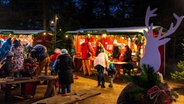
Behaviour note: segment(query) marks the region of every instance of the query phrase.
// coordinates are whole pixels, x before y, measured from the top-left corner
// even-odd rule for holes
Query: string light
[[[66,38],[68,38],[68,35],[65,35]]]

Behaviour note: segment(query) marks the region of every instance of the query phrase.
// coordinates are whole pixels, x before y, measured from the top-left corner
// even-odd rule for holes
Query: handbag
[[[90,53],[89,45],[88,48],[87,57],[91,57],[92,55],[91,51]]]
[[[87,57],[91,57],[92,53],[91,55],[91,51],[90,53],[88,50]]]

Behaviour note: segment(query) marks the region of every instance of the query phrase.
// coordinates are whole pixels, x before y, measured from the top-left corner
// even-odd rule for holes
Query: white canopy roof
[[[73,31],[67,31],[66,34],[75,34],[80,33],[84,34],[85,33],[143,33],[143,30],[146,30],[147,32],[147,30],[146,26],[138,26],[136,27],[125,27],[111,28],[96,28],[82,29],[77,30]],[[154,26],[153,29],[160,28],[160,26]]]
[[[19,30],[5,29],[0,29],[0,33],[3,34],[11,34],[9,33],[16,34],[35,34],[43,32],[46,32],[46,30]]]

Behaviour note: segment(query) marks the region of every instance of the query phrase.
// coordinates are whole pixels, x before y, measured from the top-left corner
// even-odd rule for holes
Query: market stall
[[[45,30],[19,30],[5,29],[0,29],[0,40],[4,41],[5,40],[10,37],[12,38],[16,38],[22,41],[20,42],[23,44],[30,43],[28,44],[33,45],[34,41],[33,38],[34,40],[34,35],[40,35],[40,34],[45,32]]]
[[[84,41],[85,43],[85,39],[88,38],[92,45],[95,51],[96,50],[97,44],[99,42],[100,42],[104,45],[103,46],[111,58],[114,51],[114,47],[118,47],[120,51],[120,56],[118,60],[115,61],[122,61],[124,50],[124,46],[127,45],[131,48],[132,52],[132,58],[138,66],[140,64],[138,63],[140,59],[144,54],[144,50],[146,42],[145,37],[144,39],[143,32],[144,30],[147,31],[147,28],[144,26],[139,26],[137,27],[129,27],[111,28],[97,28],[81,29],[73,31],[68,31],[65,33],[68,38],[70,38],[70,36],[73,40],[73,45],[74,43],[77,58],[81,59],[80,58],[81,54],[81,45]],[[165,64],[164,54],[165,50],[163,45],[159,49],[161,53],[162,64],[160,68],[160,72],[164,73],[164,62]],[[160,26],[154,26],[153,28],[155,33],[159,32],[156,30],[160,29]]]

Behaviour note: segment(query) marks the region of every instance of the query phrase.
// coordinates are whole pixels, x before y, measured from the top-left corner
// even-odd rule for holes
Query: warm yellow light
[[[115,39],[114,38],[113,44],[118,44],[117,40]]]
[[[102,37],[106,37],[108,35],[106,34],[102,34]]]
[[[65,35],[66,38],[68,38],[68,35]]]
[[[58,20],[58,17],[56,15],[55,19]]]
[[[51,24],[55,23],[53,22],[55,21],[51,21]]]
[[[90,35],[91,34],[87,34],[88,38]]]
[[[45,31],[43,34],[44,35],[46,35]]]

